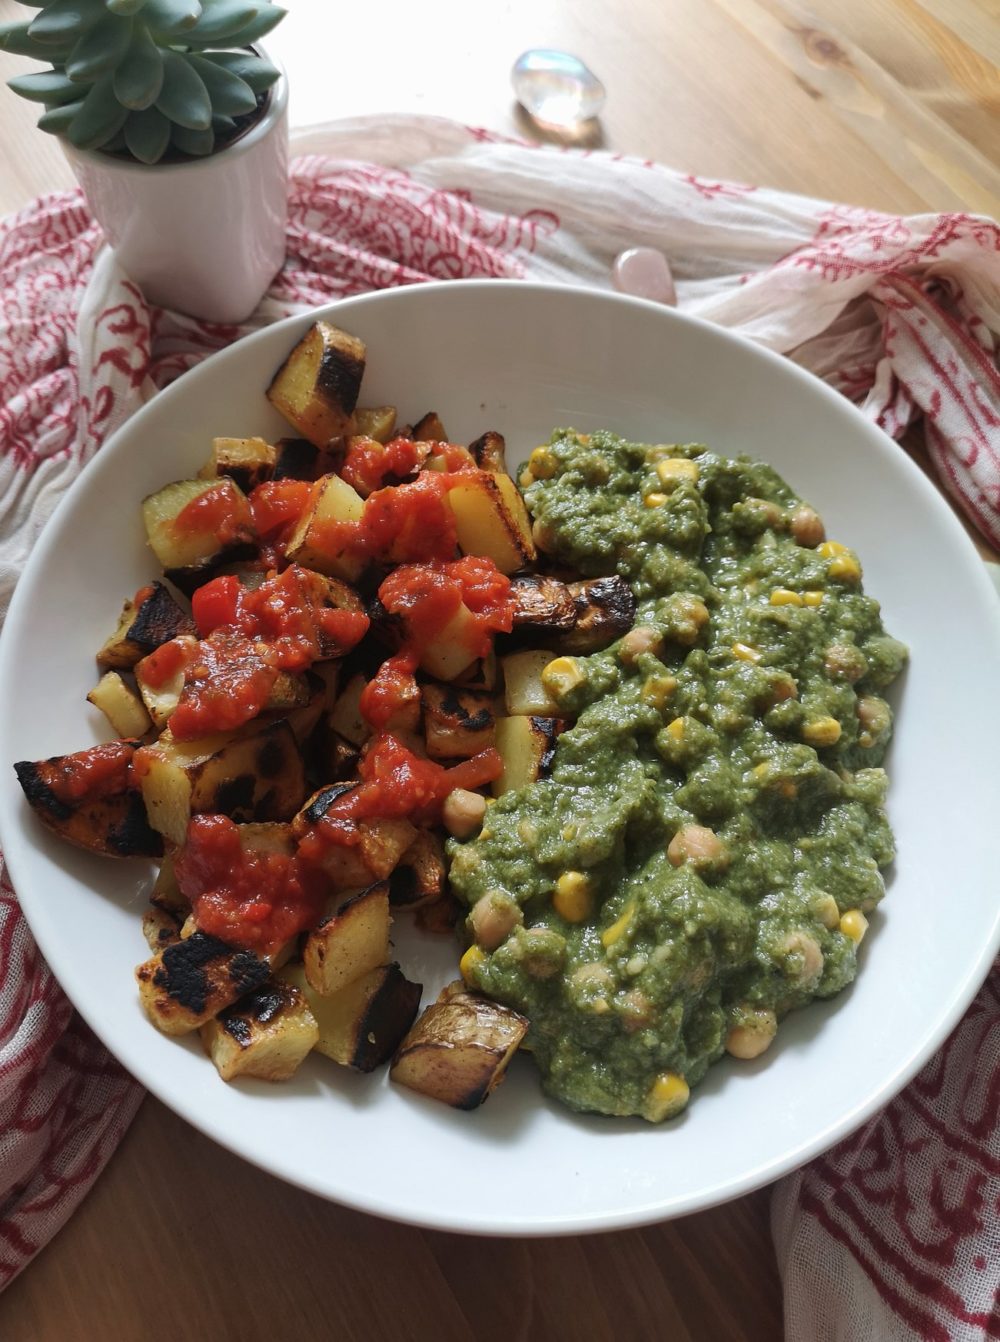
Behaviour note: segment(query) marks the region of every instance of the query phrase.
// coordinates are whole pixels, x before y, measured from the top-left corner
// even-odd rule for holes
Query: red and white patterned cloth
[[[159,387],[248,330],[299,309],[363,291],[435,278],[519,276],[608,288],[614,256],[630,245],[659,246],[671,259],[681,309],[720,323],[787,354],[843,391],[894,438],[919,419],[942,482],[985,536],[1000,546],[1000,230],[994,221],[961,213],[904,218],[695,177],[620,155],[535,148],[434,118],[387,117],[341,122],[300,136],[291,182],[287,264],[252,321],[243,327],[213,326],[149,308],[108,255],[78,193],[46,197],[0,225],[0,610],[4,609],[31,546],[54,505],[104,439]],[[941,1054],[894,1103],[860,1132],[776,1187],[774,1225],[791,1342],[925,1338],[966,1342],[1000,1336],[1000,972],[998,968]],[[99,1172],[138,1105],[141,1093],[72,1014],[37,953],[8,885],[0,885],[0,1288],[54,1235]]]

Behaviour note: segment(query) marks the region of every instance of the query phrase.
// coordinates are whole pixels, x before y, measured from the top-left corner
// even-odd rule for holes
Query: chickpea
[[[555,538],[550,528],[540,519],[536,519],[532,526],[532,539],[539,550],[549,553],[555,549]]]
[[[516,931],[514,944],[518,960],[530,976],[537,979],[547,979],[562,971],[566,956],[566,941],[560,934],[544,925]]]
[[[792,536],[798,545],[809,548],[813,547],[821,543],[825,537],[825,529],[820,515],[812,508],[807,505],[802,505],[793,512],[790,521],[790,528]]]
[[[853,684],[867,672],[867,662],[860,650],[851,644],[834,643],[828,647],[824,655],[824,668],[831,679],[846,681]]]
[[[654,1004],[647,994],[638,989],[631,989],[620,998],[619,1003],[623,1027],[627,1033],[634,1033],[652,1023],[654,1012]]]
[[[662,638],[660,633],[656,628],[640,625],[635,627],[623,636],[619,649],[619,657],[623,664],[630,665],[634,663],[640,655],[650,652],[655,653],[659,651],[662,645]]]
[[[673,625],[670,633],[675,640],[685,646],[690,646],[695,643],[701,630],[709,621],[709,612],[703,601],[689,594],[679,594],[672,603],[672,611]]]
[[[816,939],[807,933],[800,931],[794,931],[785,936],[779,945],[779,952],[785,962],[785,971],[798,985],[805,986],[813,984],[821,975],[824,964],[823,953]]]
[[[690,824],[682,827],[671,839],[667,849],[668,860],[675,868],[687,863],[696,869],[722,871],[729,865],[729,855],[726,846],[712,829],[696,824]]]
[[[470,914],[469,921],[476,943],[485,951],[493,951],[501,945],[515,928],[523,923],[523,913],[515,901],[503,891],[489,891],[477,901]]]
[[[891,724],[891,711],[886,701],[876,696],[863,696],[857,701],[856,712],[860,728],[858,744],[865,748],[871,747],[887,733]]]
[[[481,827],[487,807],[486,799],[482,795],[463,788],[458,788],[447,794],[442,807],[442,817],[445,827],[452,836],[459,839],[468,838]]]
[[[726,1051],[732,1056],[744,1060],[749,1060],[760,1056],[769,1046],[776,1035],[777,1019],[773,1011],[766,1008],[742,1007],[735,1014],[735,1021],[728,1031],[725,1042]]]

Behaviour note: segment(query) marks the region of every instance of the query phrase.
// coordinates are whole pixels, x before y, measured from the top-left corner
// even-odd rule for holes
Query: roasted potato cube
[[[134,672],[137,686],[147,713],[157,729],[162,730],[177,706],[185,684],[185,670],[196,658],[198,650],[198,640],[193,634],[179,636],[176,640],[178,656],[176,668],[164,678],[158,673],[154,678],[153,684],[146,677],[145,658],[135,665]],[[174,649],[167,649],[172,654]]]
[[[224,1081],[246,1076],[274,1082],[290,1079],[320,1038],[317,1023],[303,993],[290,983],[272,978],[201,1026],[201,1041]]]
[[[505,458],[505,440],[501,434],[492,430],[486,432],[469,445],[469,450],[477,466],[481,469],[494,474],[507,474]]]
[[[447,889],[447,867],[443,842],[437,833],[421,828],[389,877],[389,897],[391,906],[413,908],[440,898]]]
[[[196,479],[173,482],[143,500],[142,513],[150,545],[165,572],[199,570],[212,562],[249,557],[254,551],[255,532],[248,502],[240,489],[229,479],[205,480]]]
[[[149,948],[154,953],[180,940],[182,927],[184,920],[179,913],[173,912],[152,903],[150,907],[144,912],[141,925],[143,934]]]
[[[455,929],[464,916],[465,911],[453,895],[447,892],[438,898],[430,900],[417,906],[415,910],[415,923],[422,931],[436,935],[454,935]]]
[[[423,415],[413,428],[411,438],[417,442],[447,442],[448,438],[443,424],[438,414],[432,410]]]
[[[366,1073],[372,1071],[391,1057],[413,1022],[419,1007],[422,985],[410,982],[403,975],[397,963],[375,967],[332,995],[322,996],[316,993],[308,982],[302,964],[289,964],[281,972],[281,977],[302,991],[317,1022],[320,1036],[314,1049],[336,1062]]]
[[[221,733],[194,741],[174,741],[166,731],[157,742],[145,747],[136,767],[150,825],[176,845],[183,843],[191,814],[220,813],[239,821],[289,820],[301,805],[306,792],[303,765],[291,727],[283,720],[265,724],[253,723],[233,733]]]
[[[357,581],[366,566],[365,558],[350,548],[350,527],[361,520],[365,502],[352,486],[335,474],[327,474],[317,484],[310,503],[303,513],[285,547],[286,558],[309,569],[353,582]]]
[[[321,995],[330,995],[373,969],[390,962],[390,917],[388,885],[383,881],[352,897],[333,914],[324,919],[306,938],[303,953],[305,975],[310,986]]]
[[[470,1110],[478,1107],[501,1082],[507,1067],[528,1029],[528,1021],[508,1007],[471,995],[456,995],[443,1002],[432,1004],[419,1018],[399,1047],[390,1071],[391,1080],[456,1108]]]
[[[323,474],[327,466],[325,454],[310,442],[303,438],[281,438],[275,445],[275,463],[272,474],[273,480],[290,479],[313,481]]]
[[[378,407],[366,408],[357,407],[353,415],[352,426],[348,432],[352,435],[365,437],[384,444],[393,438],[396,426],[397,414],[396,408],[392,406],[382,406]]]
[[[493,695],[487,691],[470,690],[435,684],[425,684],[421,690],[427,753],[432,759],[469,758],[493,745],[495,719],[493,709]]]
[[[310,737],[322,718],[325,705],[325,689],[321,678],[310,671],[305,673],[303,679],[306,692],[306,696],[303,701],[282,709],[268,708],[257,717],[256,722],[263,724],[278,721],[286,721],[300,746]]]
[[[172,856],[167,854],[162,861],[150,895],[150,903],[157,908],[176,917],[180,927],[190,912],[190,902],[181,892],[177,883]]]
[[[532,564],[537,557],[530,522],[522,497],[509,476],[480,473],[458,476],[448,492],[447,499],[454,515],[459,546],[464,554],[491,558],[502,573],[511,574]]]
[[[46,827],[72,844],[98,854],[115,857],[157,857],[163,852],[162,837],[150,827],[141,795],[131,789],[130,764],[140,741],[114,741],[83,751],[36,762],[21,761],[14,764],[16,776],[33,811]]]
[[[277,454],[275,447],[259,437],[242,438],[228,437],[216,437],[213,441],[212,459],[202,470],[200,476],[207,479],[231,478],[244,493],[248,493],[258,485],[272,478]]]
[[[138,591],[135,598],[126,602],[116,629],[97,654],[98,665],[102,668],[129,669],[156,648],[178,636],[196,633],[193,619],[181,607],[162,583],[155,582]]]
[[[422,649],[420,661],[421,668],[438,680],[453,681],[468,670],[475,660],[469,653],[470,640],[474,631],[474,617],[464,604],[460,604],[455,613],[443,628],[435,640]]]
[[[495,797],[526,786],[545,776],[551,766],[558,734],[563,730],[565,722],[551,717],[533,715],[499,718],[496,724],[495,745],[504,763],[503,773],[491,785]]]
[[[268,399],[299,433],[318,448],[323,448],[333,439],[347,432],[356,404],[365,368],[366,348],[363,341],[323,321],[317,321],[292,351],[273,379],[267,391]]]
[[[515,578],[511,584],[510,595],[514,598],[513,627],[518,633],[543,637],[551,633],[571,631],[577,622],[578,614],[573,594],[566,584],[553,577],[537,574],[529,574]]]
[[[486,656],[470,664],[458,677],[454,679],[454,683],[459,684],[464,688],[495,691],[497,687],[497,676],[498,660],[495,652],[492,648]]]
[[[166,1035],[182,1035],[197,1029],[221,1010],[265,983],[270,971],[269,963],[249,951],[236,949],[205,933],[196,933],[167,947],[136,968],[141,1005],[152,1023]]]
[[[320,658],[340,658],[353,649],[367,631],[368,624],[364,604],[352,587],[337,578],[304,568],[298,568],[300,590],[312,612],[320,648]],[[357,616],[358,620],[339,621],[333,616],[324,616],[325,612],[344,612],[351,616]]]
[[[87,696],[88,700],[103,713],[116,737],[141,737],[151,728],[151,719],[139,694],[125,682],[117,671],[107,671]]]
[[[415,837],[416,829],[407,819],[375,818],[354,822],[355,842],[348,845],[328,844],[323,851],[321,866],[337,890],[357,889],[384,880],[392,872]],[[324,816],[336,800],[358,784],[352,783],[335,783],[316,792],[293,821],[293,831],[299,838]]]
[[[590,653],[604,648],[625,634],[635,624],[636,600],[627,582],[618,575],[571,583],[568,589],[572,595],[576,609],[576,619],[572,629],[559,636],[559,648],[564,651],[578,653]]]
[[[556,657],[552,651],[532,649],[507,655],[501,659],[504,681],[504,694],[506,711],[509,716],[529,715],[554,716],[558,710],[542,681],[542,671]]]
[[[357,747],[362,746],[371,735],[371,728],[362,715],[360,709],[360,700],[367,681],[360,673],[353,676],[345,686],[329,717],[329,725],[338,735]]]

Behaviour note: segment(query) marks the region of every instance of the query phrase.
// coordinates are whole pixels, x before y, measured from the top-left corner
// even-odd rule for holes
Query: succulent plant
[[[206,156],[237,133],[239,120],[257,111],[258,99],[278,78],[278,70],[265,58],[246,48],[272,30],[286,11],[266,0],[44,0],[21,0],[38,11],[32,21],[0,25],[0,49],[50,62],[51,69],[10,78],[8,85],[21,96],[44,105],[39,128],[64,137],[78,149],[126,153],[143,163],[154,164],[170,151],[192,156]]]

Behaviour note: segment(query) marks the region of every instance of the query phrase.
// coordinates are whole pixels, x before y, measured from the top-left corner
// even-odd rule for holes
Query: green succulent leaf
[[[245,52],[210,52],[204,54],[203,59],[221,67],[242,80],[257,94],[264,92],[274,84],[279,76],[279,70],[267,59]]]
[[[106,8],[112,13],[125,16],[132,16],[141,11],[147,2],[147,0],[105,0]]]
[[[202,16],[187,36],[201,42],[215,42],[228,39],[230,34],[238,32],[257,17],[262,6],[261,0],[205,0]]]
[[[175,125],[172,129],[172,143],[177,149],[186,154],[196,157],[204,157],[211,154],[215,145],[215,136],[211,127],[203,130],[194,130],[181,126]]]
[[[255,111],[257,103],[256,95],[247,83],[237,76],[200,56],[192,55],[187,59],[204,83],[211,99],[213,113],[229,117],[241,116]]]
[[[80,87],[59,70],[48,70],[14,77],[7,81],[8,85],[14,92],[31,101],[57,105],[79,99],[81,94]]]
[[[71,47],[71,43],[65,42],[61,44],[39,41],[29,35],[29,22],[0,24],[0,49],[9,53],[31,57],[42,60],[60,62]]]
[[[73,120],[83,107],[83,98],[77,101],[49,108],[38,120],[38,127],[46,132],[59,135],[65,134]]]
[[[112,74],[106,74],[96,81],[85,97],[79,112],[67,129],[67,137],[74,146],[82,150],[101,148],[114,138],[122,128],[128,115],[127,109],[121,107],[114,94]]]
[[[236,123],[232,118],[225,116],[217,115],[213,115],[212,122],[212,128],[217,141],[231,134],[236,128]]]
[[[138,111],[152,107],[160,95],[164,78],[163,56],[160,49],[146,29],[140,25],[134,31],[129,49],[115,70],[114,87],[116,96],[125,108]]]
[[[274,28],[285,15],[287,11],[276,5],[263,3],[259,5],[257,16],[237,31],[229,33],[224,39],[227,45],[236,46],[245,46],[262,38]],[[193,36],[188,39],[193,47],[197,44],[210,45],[212,40]]]
[[[196,25],[202,14],[202,7],[198,0],[148,0],[143,12],[143,19],[154,32],[166,34],[184,33]]]
[[[130,112],[124,127],[124,139],[129,152],[142,163],[151,164],[158,162],[170,145],[171,137],[171,122],[153,106],[143,110]]]
[[[81,34],[106,15],[103,0],[51,0],[30,24],[28,31],[30,36],[40,42],[64,44],[69,40],[78,40]]]
[[[164,76],[163,84],[155,105],[160,111],[179,127],[194,131],[211,130],[212,107],[211,98],[201,77],[185,57],[173,51],[163,51]]]
[[[108,15],[85,32],[74,47],[65,67],[70,78],[77,81],[90,81],[107,72],[115,69],[129,48],[132,31],[131,20],[112,15]]]

